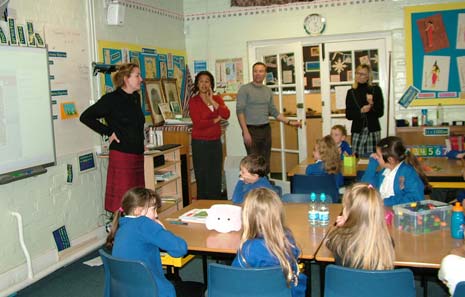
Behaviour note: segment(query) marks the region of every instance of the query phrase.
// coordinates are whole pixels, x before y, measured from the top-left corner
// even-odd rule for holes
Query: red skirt
[[[137,187],[145,187],[144,172],[144,156],[141,154],[135,154],[125,153],[113,150],[110,150],[109,159],[109,163],[107,173],[107,178],[105,198],[105,209],[112,212],[116,211],[121,205],[122,197],[130,188]]]

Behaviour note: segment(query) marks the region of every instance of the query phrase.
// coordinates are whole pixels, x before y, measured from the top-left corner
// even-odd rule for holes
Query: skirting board
[[[71,241],[71,247],[58,253],[56,249],[48,251],[42,255],[33,259],[32,261],[33,273],[33,279],[28,279],[27,267],[26,263],[12,269],[11,270],[0,275],[0,297],[8,296],[26,287],[66,265],[75,261],[90,252],[103,245],[106,239],[105,227],[99,227],[93,231],[76,239]]]

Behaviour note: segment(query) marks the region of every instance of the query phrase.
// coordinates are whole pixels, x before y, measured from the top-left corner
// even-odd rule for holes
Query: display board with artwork
[[[423,6],[405,7],[405,13],[407,80],[407,85],[412,85],[421,91],[411,105],[436,105],[440,103],[445,104],[465,104],[465,3],[453,3]]]

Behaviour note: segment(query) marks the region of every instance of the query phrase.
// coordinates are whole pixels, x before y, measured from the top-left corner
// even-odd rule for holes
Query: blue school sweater
[[[260,177],[256,182],[252,184],[248,184],[244,183],[245,182],[241,180],[240,179],[236,185],[232,198],[233,203],[238,204],[242,204],[247,193],[254,189],[259,188],[268,188],[274,190],[268,179],[265,177]]]

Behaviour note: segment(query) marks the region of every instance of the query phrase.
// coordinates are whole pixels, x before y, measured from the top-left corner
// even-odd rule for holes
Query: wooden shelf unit
[[[159,216],[164,217],[182,208],[183,206],[183,200],[181,172],[181,164],[180,153],[182,146],[181,146],[159,152],[155,152],[144,155],[144,170],[145,184],[147,188],[153,189],[159,193],[163,201],[163,205],[161,210],[159,210]],[[156,181],[155,172],[171,172],[175,175],[166,181]],[[165,161],[163,165],[157,166],[154,165],[154,158],[158,157],[163,155]]]
[[[449,137],[443,136],[424,136],[423,132],[424,128],[434,128],[429,126],[420,126],[416,127],[396,127],[396,136],[400,137],[405,145],[445,145],[445,139]],[[465,126],[440,126],[443,127],[448,127],[451,135],[465,135]]]

